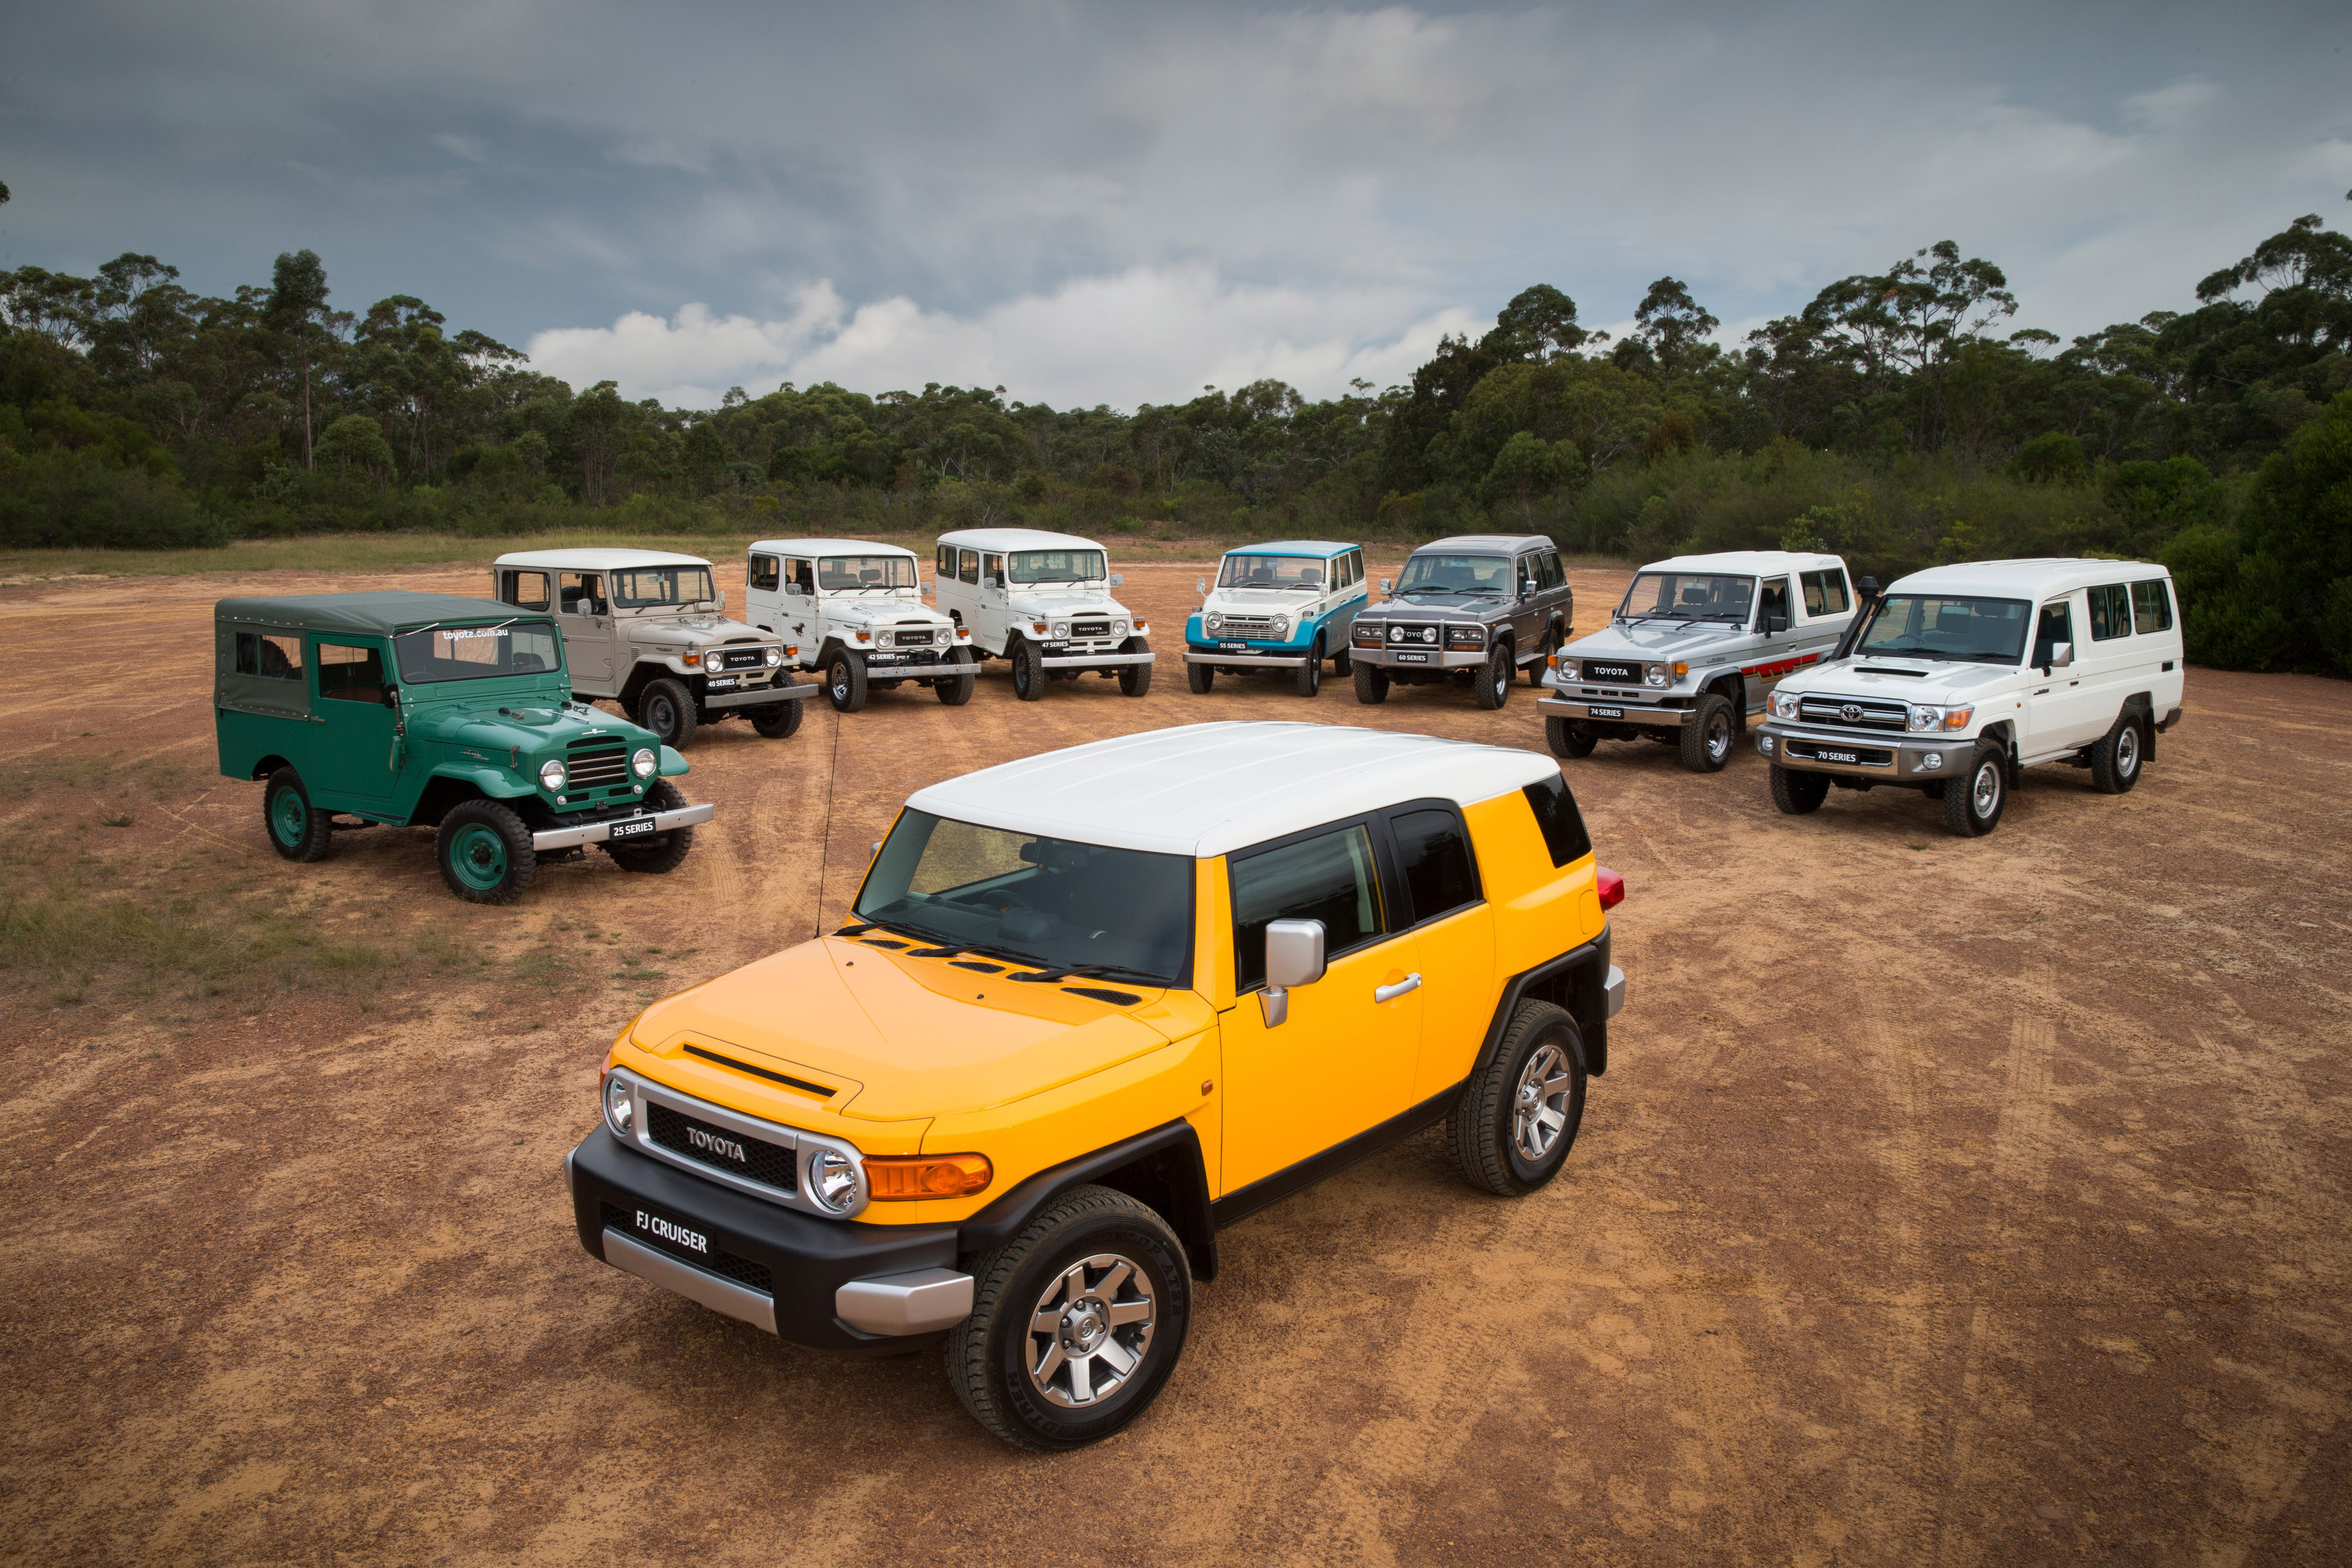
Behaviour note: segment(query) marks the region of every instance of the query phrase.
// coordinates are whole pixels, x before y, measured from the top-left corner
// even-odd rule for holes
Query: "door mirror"
[[[1124,582],[1123,574],[1118,573],[1112,573],[1109,577],[1108,582],[1113,588],[1122,586]]]
[[[936,584],[932,582],[925,582],[920,585],[919,592],[921,597],[928,598],[933,598],[936,595]]]
[[[980,580],[979,585],[983,589],[993,590],[999,586],[998,579],[992,575],[983,575]]]
[[[388,683],[383,687],[381,699],[383,705],[389,709],[397,710],[398,687]]]
[[[1265,1026],[1272,1028],[1287,1021],[1287,992],[1290,986],[1309,984],[1321,978],[1326,970],[1325,952],[1326,931],[1322,921],[1310,920],[1286,919],[1271,921],[1266,928],[1266,983],[1260,1000]]]
[[[1785,633],[1789,628],[1789,617],[1784,614],[1776,613],[1765,616],[1763,630],[1768,635]]]
[[[2053,645],[2050,653],[2050,668],[2055,669],[2070,668],[2074,660],[2074,651],[2072,642],[2060,642]]]
[[[787,582],[783,587],[784,595],[789,597],[805,596],[806,589],[803,584],[795,580]]]
[[[1205,578],[1196,578],[1196,592],[1205,596],[1208,592],[1209,585]]]
[[[1379,580],[1380,590],[1385,595],[1392,592],[1392,579],[1384,577]]]
[[[728,606],[728,601],[726,592],[722,589],[717,593],[717,604],[719,614],[723,616],[727,614]]]

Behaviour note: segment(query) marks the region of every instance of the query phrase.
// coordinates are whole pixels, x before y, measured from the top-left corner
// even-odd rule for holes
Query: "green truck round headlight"
[[[641,779],[651,778],[658,769],[658,757],[651,748],[640,748],[632,755],[631,763],[633,772]]]
[[[542,786],[550,792],[560,793],[563,791],[569,779],[565,765],[562,761],[551,759],[541,765],[539,775]]]

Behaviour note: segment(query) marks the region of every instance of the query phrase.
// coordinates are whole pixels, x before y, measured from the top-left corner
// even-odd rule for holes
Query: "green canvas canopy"
[[[326,632],[383,636],[401,628],[442,622],[457,622],[543,614],[481,599],[396,590],[352,593],[226,598],[216,603],[216,621]]]

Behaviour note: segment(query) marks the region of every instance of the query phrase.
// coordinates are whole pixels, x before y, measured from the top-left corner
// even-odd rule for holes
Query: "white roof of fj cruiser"
[[[1748,551],[1679,556],[1641,566],[1640,572],[1709,573],[1759,576],[1780,573],[1843,568],[1843,561],[1833,554],[1769,551]]]
[[[667,566],[708,566],[711,563],[703,558],[685,554],[634,549],[585,547],[513,552],[498,557],[494,564],[502,567],[523,567],[559,571],[618,571]]]
[[[2167,568],[2156,563],[2079,558],[2036,558],[1961,563],[1927,569],[1901,578],[1885,590],[1889,594],[1967,594],[2015,598],[2038,598],[2105,584],[2168,578]]]
[[[1469,805],[1559,773],[1551,759],[1530,752],[1423,735],[1302,722],[1229,721],[1171,728],[1108,739],[992,767],[923,789],[908,798],[908,808],[989,826],[1142,851],[1212,858],[1325,823],[1410,800],[1434,797]]]
[[[1017,551],[1068,549],[1102,550],[1102,546],[1095,541],[1061,533],[1034,530],[1003,528],[964,530],[940,534],[938,542],[1003,553]]]
[[[916,559],[914,551],[898,545],[845,539],[819,539],[756,541],[747,547],[751,552],[770,552],[799,558],[863,554],[896,555]]]

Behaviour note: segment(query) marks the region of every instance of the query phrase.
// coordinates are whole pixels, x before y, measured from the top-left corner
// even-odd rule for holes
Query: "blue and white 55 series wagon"
[[[1205,578],[1197,584],[1205,601],[1185,624],[1188,685],[1194,693],[1209,692],[1218,672],[1233,675],[1276,669],[1290,671],[1299,696],[1317,695],[1327,658],[1339,678],[1349,677],[1349,628],[1369,600],[1362,553],[1359,545],[1322,541],[1284,541],[1245,546],[1224,554],[1213,587]]]

